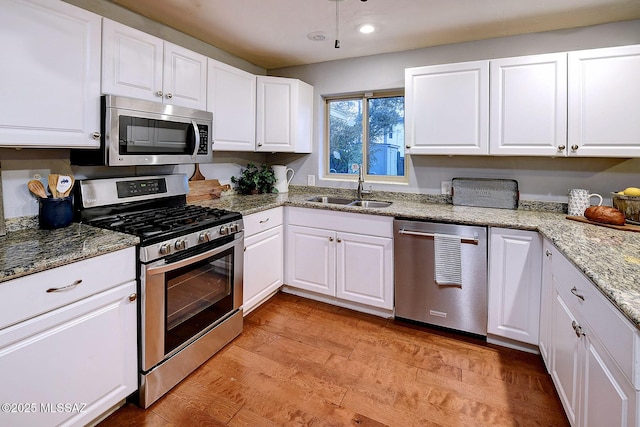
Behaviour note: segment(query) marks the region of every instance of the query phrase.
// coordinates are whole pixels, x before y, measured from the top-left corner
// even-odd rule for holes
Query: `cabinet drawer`
[[[279,207],[256,213],[245,216],[243,219],[245,230],[245,238],[253,235],[257,233],[283,224],[283,207]]]
[[[0,329],[82,299],[86,297],[135,279],[135,247],[121,250],[9,281],[0,285]],[[51,288],[60,290],[47,292]]]
[[[393,217],[366,214],[346,212],[341,212],[309,208],[287,207],[287,225],[294,225],[331,230],[339,232],[346,232],[364,235],[393,238]]]

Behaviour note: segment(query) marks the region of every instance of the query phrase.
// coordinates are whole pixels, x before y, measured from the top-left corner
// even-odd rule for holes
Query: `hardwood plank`
[[[539,356],[489,344],[480,338],[364,314],[291,295],[279,293],[246,317],[243,334],[228,345],[146,411],[128,404],[102,422],[100,426],[167,426],[198,425],[257,426],[293,425],[316,426],[569,426],[551,380]]]

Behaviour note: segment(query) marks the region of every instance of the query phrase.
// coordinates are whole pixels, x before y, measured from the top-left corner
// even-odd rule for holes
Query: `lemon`
[[[640,196],[640,188],[632,187],[628,187],[630,188],[627,188],[623,191],[624,195],[629,196]]]

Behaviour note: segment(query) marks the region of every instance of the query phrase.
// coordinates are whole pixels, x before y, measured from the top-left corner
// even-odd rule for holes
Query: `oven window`
[[[193,150],[193,126],[189,123],[141,118],[120,115],[119,118],[120,123],[119,130],[119,150],[121,155],[134,154],[192,154]]]
[[[233,247],[207,259],[166,273],[166,305],[165,354],[167,354],[225,317],[233,310]]]

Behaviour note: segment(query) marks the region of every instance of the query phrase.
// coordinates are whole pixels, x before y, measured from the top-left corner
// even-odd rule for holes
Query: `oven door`
[[[235,233],[233,241],[220,245],[214,242],[172,255],[141,267],[141,366],[143,371],[147,371],[187,346],[238,310],[242,304],[243,232]]]

